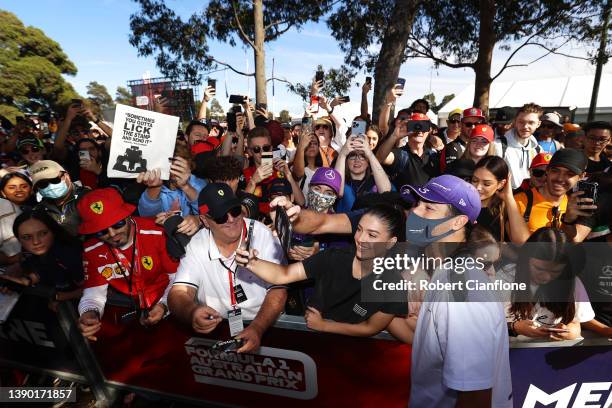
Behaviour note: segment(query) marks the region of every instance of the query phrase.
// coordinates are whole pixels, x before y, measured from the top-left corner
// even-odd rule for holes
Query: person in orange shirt
[[[520,212],[528,224],[528,228],[531,233],[543,227],[561,228],[566,213],[569,209],[568,202],[572,202],[571,213],[576,209],[583,210],[589,208],[589,203],[580,198],[581,192],[568,194],[583,176],[587,165],[587,158],[582,151],[574,149],[563,149],[556,152],[551,159],[546,170],[546,181],[542,187],[535,187],[514,196]]]

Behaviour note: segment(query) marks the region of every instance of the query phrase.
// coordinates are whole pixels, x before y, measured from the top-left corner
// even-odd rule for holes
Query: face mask
[[[313,190],[309,190],[307,195],[308,203],[309,208],[317,212],[325,212],[332,207],[336,199],[336,196],[323,194]]]
[[[64,180],[59,183],[55,184],[50,184],[45,188],[38,191],[43,197],[51,199],[57,199],[62,197],[66,195],[69,189]]]
[[[432,231],[439,225],[455,217],[451,216],[440,219],[426,219],[419,216],[412,211],[407,218],[406,223],[406,241],[418,247],[425,247],[431,243],[435,242],[455,232],[455,230],[450,230],[440,235],[432,236]]]

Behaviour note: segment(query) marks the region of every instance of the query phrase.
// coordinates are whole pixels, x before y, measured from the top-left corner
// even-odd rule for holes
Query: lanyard
[[[227,266],[225,264],[220,258],[219,260],[220,264],[226,269],[228,273],[229,287],[230,296],[231,304],[232,308],[236,308],[237,301],[236,299],[234,283],[235,275],[235,271],[234,271]]]
[[[144,300],[142,284],[140,277],[140,271],[139,264],[137,261],[138,256],[137,243],[137,233],[138,233],[135,222],[132,226],[134,229],[134,236],[132,244],[132,257],[131,264],[121,253],[117,248],[109,247],[111,253],[114,259],[116,264],[121,270],[122,275],[128,284],[128,289],[131,296],[137,295],[139,303],[139,307],[142,309],[146,308]],[[135,283],[135,294],[134,292],[132,283]],[[134,279],[134,275],[137,275],[135,282]],[[129,270],[129,274],[125,273]]]

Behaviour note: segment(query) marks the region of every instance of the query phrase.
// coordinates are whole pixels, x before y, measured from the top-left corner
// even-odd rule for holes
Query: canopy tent
[[[586,121],[589,108],[594,78],[594,75],[582,75],[580,76],[534,79],[505,82],[493,82],[490,89],[489,108],[492,110],[506,106],[519,107],[528,102],[533,102],[548,108],[563,107],[576,108],[574,115],[574,122],[578,123]],[[596,115],[596,120],[612,120],[612,74],[603,74],[601,79],[598,97]],[[465,109],[472,106],[474,95],[474,85],[465,88],[438,112],[439,122],[444,122],[451,111],[457,108]]]

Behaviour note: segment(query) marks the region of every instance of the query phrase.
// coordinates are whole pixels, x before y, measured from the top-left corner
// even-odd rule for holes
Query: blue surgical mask
[[[420,247],[424,247],[445,237],[450,235],[456,231],[454,230],[450,230],[442,234],[434,236],[432,235],[432,231],[439,225],[455,217],[451,216],[440,219],[427,219],[419,216],[411,211],[406,220],[405,229],[406,227],[406,241],[410,244]]]
[[[63,197],[67,194],[69,189],[65,181],[62,180],[61,182],[54,184],[50,184],[45,188],[38,191],[44,197],[50,199],[57,199]]]

